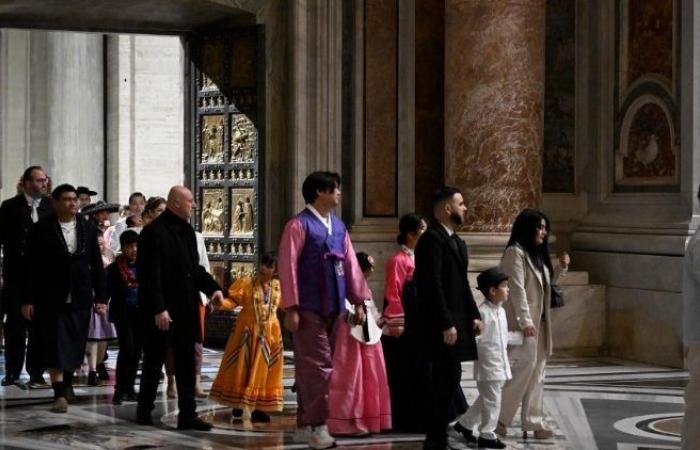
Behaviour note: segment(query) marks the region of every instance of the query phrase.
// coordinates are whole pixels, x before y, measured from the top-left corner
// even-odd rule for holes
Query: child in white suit
[[[512,377],[507,353],[508,333],[506,314],[501,304],[508,298],[508,277],[498,266],[482,272],[477,278],[478,289],[484,294],[486,301],[479,306],[483,327],[482,335],[477,337],[478,360],[474,364],[474,375],[477,385],[479,396],[473,405],[458,421],[453,428],[471,444],[476,443],[479,448],[505,449],[506,445],[498,439],[495,433],[500,412],[501,392],[506,380]],[[473,433],[473,428],[479,424],[479,435],[477,440]]]

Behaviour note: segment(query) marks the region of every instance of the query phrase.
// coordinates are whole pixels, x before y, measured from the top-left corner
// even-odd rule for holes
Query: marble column
[[[48,123],[48,172],[54,177],[54,185],[64,183],[89,186],[104,196],[104,130],[103,110],[104,106],[103,77],[103,36],[99,34],[50,32],[47,41],[47,101]]]
[[[445,0],[445,182],[463,189],[469,209],[465,230],[472,232],[507,232],[519,211],[526,207],[537,207],[542,197],[541,183],[543,130],[545,0]]]

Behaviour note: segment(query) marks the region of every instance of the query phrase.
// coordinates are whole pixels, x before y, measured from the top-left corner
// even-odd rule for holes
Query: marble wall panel
[[[548,193],[573,193],[575,189],[575,172],[574,168],[575,156],[575,104],[576,48],[575,44],[576,22],[576,0],[547,0],[546,24],[545,81],[544,144],[543,147],[543,192]]]
[[[445,38],[444,34],[445,18],[445,0],[416,0],[416,17],[421,19],[415,22],[415,187],[415,211],[429,217],[432,213],[432,192],[444,184],[444,127],[445,123],[444,108],[444,58]]]
[[[521,209],[538,205],[541,197],[544,79],[545,0],[446,0],[445,61],[445,168],[446,182],[462,188],[468,205],[467,231],[507,231]]]
[[[610,356],[664,366],[683,367],[682,318],[682,294],[658,291],[612,288],[608,287],[607,292],[607,331]]]
[[[624,0],[627,14],[622,28],[626,28],[627,57],[623,68],[626,72],[624,78],[624,89],[643,76],[652,74],[663,77],[669,85],[673,79],[674,0]]]
[[[365,144],[364,217],[395,216],[397,213],[397,127],[398,121],[397,104],[398,22],[398,0],[373,0],[365,2]]]

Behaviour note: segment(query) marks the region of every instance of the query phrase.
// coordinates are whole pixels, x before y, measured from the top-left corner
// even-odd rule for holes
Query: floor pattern
[[[306,444],[294,441],[294,424],[295,398],[291,390],[293,372],[288,353],[285,374],[285,410],[268,424],[231,423],[230,409],[205,399],[198,401],[199,414],[216,425],[211,432],[180,432],[175,429],[177,410],[176,401],[165,398],[163,384],[154,416],[157,423],[155,428],[136,425],[134,421],[136,404],[130,401],[116,407],[111,401],[114,386],[110,383],[96,387],[85,386],[83,378],[77,378],[76,391],[78,403],[70,406],[68,414],[55,414],[48,412],[52,394],[50,388],[30,389],[25,385],[0,388],[0,446],[5,449],[207,449],[239,448],[248,449],[307,448]],[[556,434],[553,439],[542,441],[526,440],[521,437],[517,422],[509,429],[508,448],[528,450],[560,449],[585,450],[648,450],[677,449],[680,445],[680,424],[683,408],[683,389],[687,381],[687,372],[608,359],[576,359],[554,358],[548,366],[545,396],[545,405],[549,424]],[[343,438],[338,441],[339,446],[358,447],[369,450],[421,449],[422,436],[389,433],[360,438]],[[220,351],[206,350],[203,374],[204,387],[208,388],[216,374],[221,356]],[[471,404],[477,393],[470,364],[464,364],[462,385]],[[107,365],[113,365],[116,358],[111,357]]]

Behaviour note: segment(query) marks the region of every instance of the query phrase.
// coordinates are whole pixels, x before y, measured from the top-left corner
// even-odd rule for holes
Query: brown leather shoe
[[[539,440],[543,440],[550,439],[554,437],[554,433],[550,430],[546,429],[542,429],[540,430],[534,430],[533,433],[533,438]],[[523,431],[523,439],[528,439],[528,431]]]
[[[65,397],[60,397],[56,399],[55,400],[50,409],[51,412],[58,413],[66,413],[67,411],[68,402],[66,401]]]

